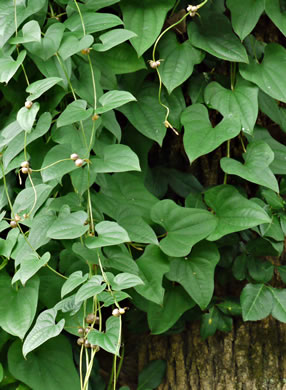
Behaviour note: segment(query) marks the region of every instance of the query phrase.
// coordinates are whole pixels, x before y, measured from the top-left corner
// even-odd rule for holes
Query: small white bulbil
[[[125,309],[124,308],[120,308],[119,311],[120,315],[126,314],[125,313]]]
[[[151,60],[150,59],[149,64],[152,69],[155,69],[160,66],[161,63],[160,60],[155,61]]]
[[[22,169],[21,167],[21,172],[24,174],[28,174],[30,170],[29,169],[28,167],[23,167]]]
[[[32,101],[26,101],[25,103],[25,107],[28,109],[30,109],[32,107],[33,103]]]
[[[17,223],[18,222],[21,220],[21,217],[17,214],[16,213],[14,219]]]
[[[10,227],[12,228],[16,228],[17,226],[17,222],[15,220],[11,220],[10,223]]]
[[[30,165],[28,161],[24,161],[21,163],[21,167],[24,168],[29,168]]]
[[[73,152],[70,156],[71,159],[73,160],[77,160],[79,158],[78,154],[74,153]]]
[[[84,161],[85,160],[78,158],[80,159],[76,159],[75,161],[75,165],[78,167],[81,167],[83,165]]]
[[[112,314],[113,316],[118,317],[121,315],[119,310],[120,309],[117,308],[113,309]]]

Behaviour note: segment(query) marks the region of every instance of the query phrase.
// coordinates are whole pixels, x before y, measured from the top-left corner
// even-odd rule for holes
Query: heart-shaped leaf
[[[128,40],[137,36],[137,34],[132,31],[131,31],[124,29],[113,29],[99,36],[99,38],[102,43],[98,43],[93,45],[93,49],[100,52],[109,50],[114,47]]]
[[[132,0],[132,2],[125,0],[120,2],[120,6],[122,11],[125,27],[137,34],[137,37],[132,38],[131,42],[139,57],[152,45],[160,33],[168,10],[173,6],[174,2],[173,0],[156,0],[156,3],[152,0],[144,0],[144,3],[140,0]]]
[[[61,291],[61,298],[62,298],[69,293],[86,281],[88,278],[88,274],[82,275],[82,271],[76,271],[72,273],[64,283],[62,286]]]
[[[33,41],[40,42],[41,40],[41,29],[39,24],[38,21],[32,20],[23,25],[22,32],[23,36],[20,36],[20,34],[16,37],[11,38],[9,41],[10,44],[18,44],[30,42],[35,42]]]
[[[191,76],[195,65],[201,62],[203,58],[202,53],[191,45],[190,41],[188,40],[181,44],[178,42],[176,34],[173,32],[168,32],[160,42],[158,49],[160,54],[160,58],[165,60],[161,62],[160,69],[160,73],[163,83],[166,87],[169,93],[169,94]]]
[[[63,79],[58,77],[51,77],[40,80],[39,80],[30,84],[26,89],[26,92],[30,93],[28,100],[31,101],[35,100],[48,90],[61,81],[63,81]]]
[[[218,250],[215,244],[211,243],[201,242],[194,247],[189,258],[180,258],[172,260],[170,266],[170,270],[167,275],[167,279],[180,283],[192,298],[200,307],[203,311],[207,307],[212,297],[214,289],[214,271],[220,257]]]
[[[136,275],[128,273],[118,273],[114,278],[111,283],[113,289],[117,291],[121,291],[121,290],[130,288],[136,286],[141,285],[145,284],[144,283],[140,277]]]
[[[206,104],[219,111],[225,118],[231,114],[238,117],[241,123],[242,131],[252,134],[254,126],[255,125],[258,113],[258,88],[252,84],[241,78],[239,78],[233,90],[226,89],[216,82],[211,82],[205,90],[204,96]]]
[[[50,259],[51,256],[49,252],[47,252],[42,256],[40,257],[35,254],[33,252],[29,254],[28,254],[21,259],[20,268],[14,275],[13,280],[12,278],[12,283],[13,285],[16,281],[20,280],[23,285],[25,285],[28,280],[39,271],[42,267],[46,265]]]
[[[191,163],[197,158],[201,156],[209,153],[214,150],[224,142],[238,135],[241,129],[238,117],[230,113],[214,128],[210,122],[207,108],[201,104],[195,104],[186,108],[182,113],[181,120],[185,128],[184,141],[184,146],[189,159]]]
[[[106,285],[104,282],[102,285],[103,277],[100,275],[93,275],[87,282],[82,285],[78,291],[75,296],[75,304],[77,304],[83,301],[100,293],[105,289]]]
[[[217,226],[207,239],[211,241],[214,241],[228,234],[239,231],[248,229],[263,223],[270,223],[271,219],[265,211],[256,203],[243,197],[235,187],[228,185],[222,185],[211,188],[205,192],[205,201],[210,208],[214,211],[218,221]]]
[[[244,64],[240,64],[239,70],[243,78],[258,85],[265,93],[278,100],[286,103],[286,80],[284,76],[283,67],[280,65],[286,61],[286,49],[280,45],[276,43],[271,43],[266,46],[263,60],[260,64],[252,60],[249,65]]]
[[[286,33],[286,27],[285,12],[282,12],[281,7],[281,0],[265,0],[265,11],[268,16],[272,21],[284,35],[285,37]]]
[[[247,145],[247,151],[243,155],[245,162],[244,164],[240,163],[240,162],[230,158],[224,158],[220,160],[220,164],[223,171],[231,175],[236,175],[245,179],[249,181],[269,188],[275,191],[275,192],[279,192],[279,188],[278,183],[276,179],[269,166],[274,159],[274,154],[270,147],[263,141],[255,141]]]
[[[227,0],[226,3],[231,12],[231,16],[232,26],[234,30],[239,37],[243,41],[245,37],[251,33],[258,21],[261,15],[264,10],[264,4],[265,0],[253,0],[255,1],[242,0],[238,1],[234,0]],[[272,0],[269,2],[273,2]]]
[[[66,33],[63,38],[61,45],[58,51],[61,57],[64,61],[68,58],[84,49],[90,48],[94,40],[93,36],[89,35],[85,35],[84,37],[79,40],[73,33]]]
[[[154,334],[160,334],[165,332],[169,329],[176,323],[183,313],[195,306],[195,303],[185,291],[181,286],[175,285],[167,287],[164,299],[163,305],[159,305],[152,302],[149,302],[147,314],[148,320],[148,324],[153,335]]]
[[[63,329],[65,322],[64,318],[58,322],[58,324],[55,323],[55,319],[57,314],[57,310],[53,309],[48,309],[50,310],[46,310],[39,315],[34,326],[27,336],[23,345],[23,349],[22,349],[24,357],[26,358],[27,354],[37,348],[48,340],[59,335]]]
[[[76,122],[79,121],[85,120],[91,116],[93,110],[90,108],[86,110],[87,104],[88,103],[84,100],[76,100],[68,105],[62,113],[57,120],[57,128],[62,127]]]
[[[240,62],[248,63],[248,59],[246,51],[239,39],[233,32],[231,24],[228,18],[224,15],[216,13],[208,14],[200,19],[197,23],[188,23],[188,35],[192,45],[201,49],[202,49],[216,57],[220,58],[227,61]]]
[[[8,356],[8,360],[9,372],[11,372],[13,376],[33,389],[50,390],[59,387],[63,390],[78,390],[80,386],[79,376],[74,365],[72,349],[70,342],[66,337],[60,335],[56,338],[51,339],[43,345],[36,351],[30,353],[26,360],[23,356],[21,343],[17,341],[13,343],[9,349]],[[59,384],[59,377],[60,379],[60,386]]]
[[[91,344],[96,345],[100,347],[106,351],[118,356],[120,348],[120,340],[121,336],[120,333],[120,323],[121,319],[116,317],[109,317],[106,322],[106,332],[99,332],[98,330],[92,329],[88,334],[87,339]]]
[[[166,361],[162,360],[152,360],[148,365],[144,367],[142,371],[140,372],[138,380],[138,386],[137,390],[156,389],[162,382],[165,376],[167,366]]]
[[[96,248],[107,246],[116,245],[126,242],[130,242],[131,241],[126,231],[121,226],[114,222],[108,221],[99,222],[95,227],[96,232],[98,233],[98,237],[88,237],[86,240],[86,246],[91,249]]]
[[[257,321],[262,319],[266,317],[271,313],[273,306],[273,298],[271,293],[267,286],[263,284],[254,284],[248,283],[244,288],[241,294],[240,300],[242,308],[242,315],[244,321]]]
[[[92,165],[92,171],[98,173],[106,173],[131,171],[135,170],[140,171],[139,159],[138,159],[137,155],[133,152],[129,146],[121,144],[116,144],[112,145],[107,145],[103,150],[102,155],[99,155],[92,159],[91,158]]]
[[[179,206],[173,201],[167,199],[159,202],[151,209],[151,217],[154,222],[164,227],[166,231],[166,236],[160,242],[160,246],[163,252],[170,256],[179,257],[188,255],[194,245],[208,236],[215,230],[217,224],[217,220],[215,216],[206,210],[186,208]]]
[[[40,104],[36,102],[35,104],[34,102],[31,108],[22,107],[18,112],[17,115],[17,120],[19,124],[25,131],[30,132],[32,128],[36,118],[36,116],[40,108]]]
[[[109,91],[103,95],[99,98],[99,103],[103,106],[98,108],[97,108],[95,112],[101,114],[103,113],[111,110],[124,105],[132,101],[136,101],[136,98],[130,93],[126,91],[118,91],[114,90],[116,91]]]
[[[20,66],[23,62],[25,58],[26,54],[26,50],[22,50],[18,55],[17,59],[15,60],[10,56],[0,58],[0,82],[3,83],[8,83],[9,81],[14,75],[17,71]]]
[[[83,36],[83,33],[81,19],[82,18],[85,28],[85,34],[91,34],[100,31],[112,28],[117,26],[123,24],[122,20],[117,16],[111,13],[91,12],[82,12],[80,16],[78,13],[73,13],[64,23],[67,28],[71,31],[75,33],[76,36],[81,37]]]
[[[23,339],[25,335],[32,323],[36,312],[38,301],[39,279],[36,277],[28,281],[25,287],[20,287],[17,289],[11,286],[11,279],[7,274],[2,272],[0,275],[0,294],[1,298],[0,303],[0,327],[8,333]]]
[[[53,222],[48,230],[47,235],[50,238],[59,240],[60,239],[73,239],[79,237],[83,235],[87,232],[89,226],[85,224],[88,217],[86,212],[82,211],[77,212],[68,214],[63,216],[59,216],[55,222]]]

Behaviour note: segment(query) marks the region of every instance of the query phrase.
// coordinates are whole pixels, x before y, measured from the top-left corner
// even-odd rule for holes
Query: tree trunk
[[[149,336],[142,338],[138,352],[138,370],[141,371],[145,364],[154,359],[164,359],[168,362],[165,382],[157,390],[286,390],[286,325],[271,318],[262,321],[243,323],[240,319],[234,324],[232,332],[226,334],[218,332],[213,336],[204,341],[200,337],[198,323],[191,323],[185,332],[169,336]]]

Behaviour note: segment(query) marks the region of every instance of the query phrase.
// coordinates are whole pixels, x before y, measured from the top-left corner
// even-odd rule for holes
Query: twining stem
[[[153,47],[152,56],[152,60],[154,64],[156,61],[155,55],[157,47],[158,44],[162,37],[170,30],[179,24],[186,18],[190,15],[193,16],[193,12],[194,11],[190,10],[180,19],[176,22],[165,29],[157,38]],[[159,69],[158,67],[155,67],[158,77],[159,81],[158,98],[159,104],[166,109],[166,113],[164,123],[166,127],[170,127],[178,136],[178,133],[168,121],[169,114],[170,112],[169,107],[164,104],[161,99],[162,85],[162,81]],[[205,5],[208,1],[209,0],[204,0],[202,3],[197,6],[196,7],[196,11],[197,10]]]

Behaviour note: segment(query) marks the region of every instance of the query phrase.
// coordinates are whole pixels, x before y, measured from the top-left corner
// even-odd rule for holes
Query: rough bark
[[[199,337],[199,323],[193,323],[182,333],[170,336],[144,336],[139,344],[138,357],[138,371],[140,372],[147,362],[156,359],[165,359],[167,363],[166,380],[157,390],[286,390],[286,325],[278,322],[271,317],[262,321],[245,323],[238,321],[234,324],[233,331],[226,334],[218,332],[213,336],[204,341]]]

